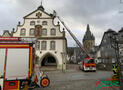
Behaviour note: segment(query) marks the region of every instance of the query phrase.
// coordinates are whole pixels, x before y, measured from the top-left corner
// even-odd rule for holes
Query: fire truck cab
[[[84,71],[96,71],[96,64],[94,58],[85,58],[80,64],[79,68]]]

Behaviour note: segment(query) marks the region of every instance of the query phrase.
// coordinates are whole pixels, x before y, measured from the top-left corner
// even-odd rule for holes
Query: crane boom
[[[86,51],[82,46],[82,45],[76,37],[66,25],[63,21],[64,20],[60,20],[62,19],[58,16],[57,16],[60,21],[62,24],[64,26],[71,36],[75,41],[79,47],[81,49],[86,53],[87,57],[90,57]]]

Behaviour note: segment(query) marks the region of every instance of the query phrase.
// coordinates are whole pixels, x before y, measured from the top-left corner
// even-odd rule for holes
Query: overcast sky
[[[43,5],[45,9],[46,12],[51,13],[54,11],[52,10],[56,10],[57,14],[64,19],[64,21],[67,25],[80,41],[81,43],[82,41],[82,39],[85,33],[87,24],[90,24],[91,31],[94,35],[96,39],[95,43],[97,44],[95,45],[99,45],[102,38],[103,34],[107,29],[111,28],[116,31],[119,31],[123,25],[123,13],[118,13],[123,11],[123,2],[121,5],[120,0],[43,0]],[[41,0],[0,0],[0,34],[4,33],[3,32],[3,30],[12,30],[12,28],[16,28],[18,21],[22,21],[20,22],[23,23],[23,17],[35,10],[37,9],[37,8],[40,4]],[[74,46],[75,44],[75,43],[69,35],[67,32],[68,45],[70,46]]]

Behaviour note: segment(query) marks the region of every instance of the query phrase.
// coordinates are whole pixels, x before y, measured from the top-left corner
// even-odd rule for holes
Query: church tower
[[[83,45],[85,49],[86,49],[89,53],[94,46],[95,44],[95,38],[93,34],[91,33],[90,28],[88,23],[87,28],[87,29],[83,39]]]

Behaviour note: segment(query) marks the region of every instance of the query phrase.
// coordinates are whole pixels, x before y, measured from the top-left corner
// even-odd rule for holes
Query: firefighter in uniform
[[[113,71],[114,75],[113,75],[112,79],[119,80],[119,69],[117,64],[114,64],[113,67]]]
[[[113,66],[113,71],[114,75],[117,75],[118,73],[118,67],[115,63]]]

